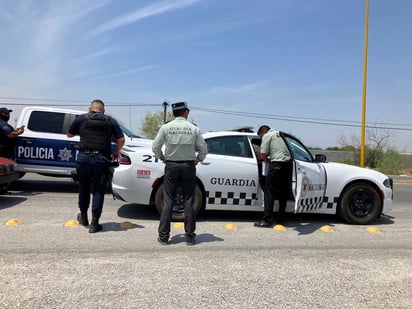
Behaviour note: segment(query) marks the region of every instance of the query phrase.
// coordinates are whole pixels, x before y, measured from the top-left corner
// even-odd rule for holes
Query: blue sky
[[[242,126],[251,126],[256,129],[262,124],[268,124],[274,128],[294,134],[309,146],[323,147],[338,146],[342,137],[350,138],[361,134],[362,99],[365,27],[365,0],[355,0],[104,0],[60,1],[32,0],[1,0],[0,5],[0,105],[13,109],[12,118],[17,116],[24,105],[53,105],[85,110],[92,99],[101,97],[107,104],[106,110],[138,134],[145,114],[162,111],[162,102],[187,101],[191,109],[190,118],[204,131],[213,131]],[[392,136],[390,143],[401,151],[412,151],[412,56],[412,19],[412,0],[370,0],[369,17],[369,39],[366,118],[368,124],[387,128]]]

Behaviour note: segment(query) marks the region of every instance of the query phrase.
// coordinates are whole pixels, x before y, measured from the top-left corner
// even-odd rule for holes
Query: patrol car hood
[[[328,175],[338,175],[343,178],[345,174],[349,179],[353,175],[362,175],[363,178],[368,178],[372,180],[381,180],[382,182],[389,177],[382,173],[368,168],[364,168],[352,165],[340,163],[332,162],[327,162],[323,164]]]
[[[127,138],[125,142],[125,146],[134,147],[144,147],[151,148],[153,140],[142,138]]]

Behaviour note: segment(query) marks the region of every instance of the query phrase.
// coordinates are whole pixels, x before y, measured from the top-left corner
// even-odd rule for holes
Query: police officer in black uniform
[[[87,214],[90,202],[90,192],[93,196],[92,201],[92,221],[89,229],[89,233],[95,233],[103,229],[99,222],[102,211],[106,186],[110,176],[110,168],[112,160],[117,159],[124,144],[125,140],[123,133],[117,121],[113,118],[104,114],[105,110],[103,101],[99,100],[93,100],[89,107],[89,113],[77,116],[66,133],[68,137],[72,137],[76,135],[80,135],[80,150],[77,159],[77,169],[79,185],[79,198],[78,203],[80,210],[78,216],[78,220],[81,225],[85,226],[89,226],[88,216]],[[112,136],[117,144],[114,152],[112,152]]]
[[[14,159],[14,149],[17,143],[17,136],[24,133],[24,128],[22,127],[15,129],[8,123],[12,110],[7,108],[2,107],[0,110],[0,156],[5,157],[10,159]]]

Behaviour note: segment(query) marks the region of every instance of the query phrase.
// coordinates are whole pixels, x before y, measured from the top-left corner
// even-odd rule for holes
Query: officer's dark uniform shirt
[[[14,131],[14,128],[4,120],[1,117],[0,120],[0,148],[5,148],[4,150],[13,148],[16,143],[17,143],[17,139],[13,138],[8,138],[7,135]]]
[[[85,151],[97,151],[109,158],[111,154],[111,139],[113,135],[115,139],[123,137],[124,135],[117,121],[113,118],[102,113],[95,113],[91,112],[91,113],[84,114],[77,116],[68,130],[69,133],[73,135],[80,135],[80,152]],[[105,131],[105,135],[101,133]]]

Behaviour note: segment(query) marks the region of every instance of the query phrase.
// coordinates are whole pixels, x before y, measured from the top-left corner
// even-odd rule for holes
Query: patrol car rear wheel
[[[181,189],[178,188],[174,206],[173,207],[172,217],[172,221],[184,221],[184,211],[183,198],[181,193]],[[195,188],[194,206],[194,210],[196,215],[201,211],[203,198],[201,189],[197,184]],[[163,183],[158,188],[156,192],[155,199],[155,204],[157,212],[160,214],[162,213],[163,205]]]
[[[372,223],[380,215],[382,207],[382,203],[379,195],[375,188],[366,183],[357,183],[348,187],[342,194],[338,214],[346,221],[353,224],[359,224],[364,225]]]

